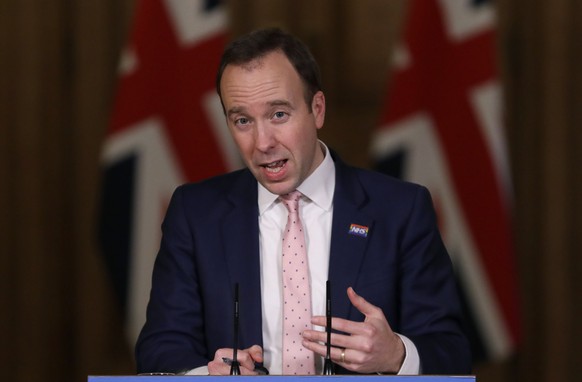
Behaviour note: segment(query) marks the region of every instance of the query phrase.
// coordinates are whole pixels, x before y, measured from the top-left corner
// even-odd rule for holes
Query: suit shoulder
[[[178,187],[182,192],[189,193],[202,193],[206,192],[215,193],[227,192],[229,190],[236,184],[246,179],[248,175],[252,176],[248,170],[243,169],[207,178],[196,182],[187,183]]]
[[[351,168],[356,173],[358,178],[367,191],[383,193],[387,192],[401,194],[414,194],[420,191],[426,190],[426,187],[416,183],[399,179],[386,174],[371,170],[358,168]]]
[[[175,198],[178,194],[185,201],[194,202],[199,205],[212,204],[225,199],[230,194],[237,191],[246,192],[254,186],[256,187],[256,182],[248,169],[243,169],[205,179],[197,182],[187,183],[178,187],[174,193]]]
[[[347,200],[366,205],[379,215],[393,214],[397,212],[406,214],[417,206],[430,206],[432,203],[432,199],[426,187],[411,182],[400,180],[390,176],[370,170],[349,166],[341,166],[336,166],[336,198],[339,200]]]

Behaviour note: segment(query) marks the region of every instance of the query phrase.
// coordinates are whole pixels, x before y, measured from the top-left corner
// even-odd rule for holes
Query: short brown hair
[[[309,49],[302,41],[278,28],[268,28],[254,31],[238,38],[233,41],[226,47],[221,59],[216,79],[216,90],[222,101],[221,89],[220,88],[222,76],[227,65],[243,65],[265,56],[269,53],[279,50],[284,53],[299,75],[304,84],[305,101],[311,111],[311,102],[315,93],[322,89],[320,69]]]

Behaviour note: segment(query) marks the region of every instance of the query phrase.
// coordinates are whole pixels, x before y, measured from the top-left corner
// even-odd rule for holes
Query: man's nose
[[[273,148],[276,144],[276,140],[273,129],[265,124],[259,124],[257,129],[256,144],[256,148],[260,151],[266,152]]]

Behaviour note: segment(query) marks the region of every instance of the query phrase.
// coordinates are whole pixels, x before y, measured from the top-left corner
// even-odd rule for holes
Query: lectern
[[[88,382],[315,382],[314,379],[319,378],[321,382],[476,382],[475,376],[430,376],[426,375],[420,376],[381,376],[372,375],[360,376],[356,375],[350,376],[342,376],[337,375],[333,376],[88,376]]]

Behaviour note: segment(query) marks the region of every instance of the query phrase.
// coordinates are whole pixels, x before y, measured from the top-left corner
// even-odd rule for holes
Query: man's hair
[[[223,73],[226,67],[230,65],[242,66],[256,60],[264,57],[268,54],[275,51],[280,51],[284,53],[299,75],[303,82],[304,86],[304,94],[305,100],[310,111],[311,111],[311,104],[314,94],[321,90],[321,78],[319,66],[306,45],[302,41],[278,28],[268,28],[255,31],[240,37],[233,41],[226,47],[221,59],[216,79],[216,89],[222,104],[222,96],[220,86]]]

